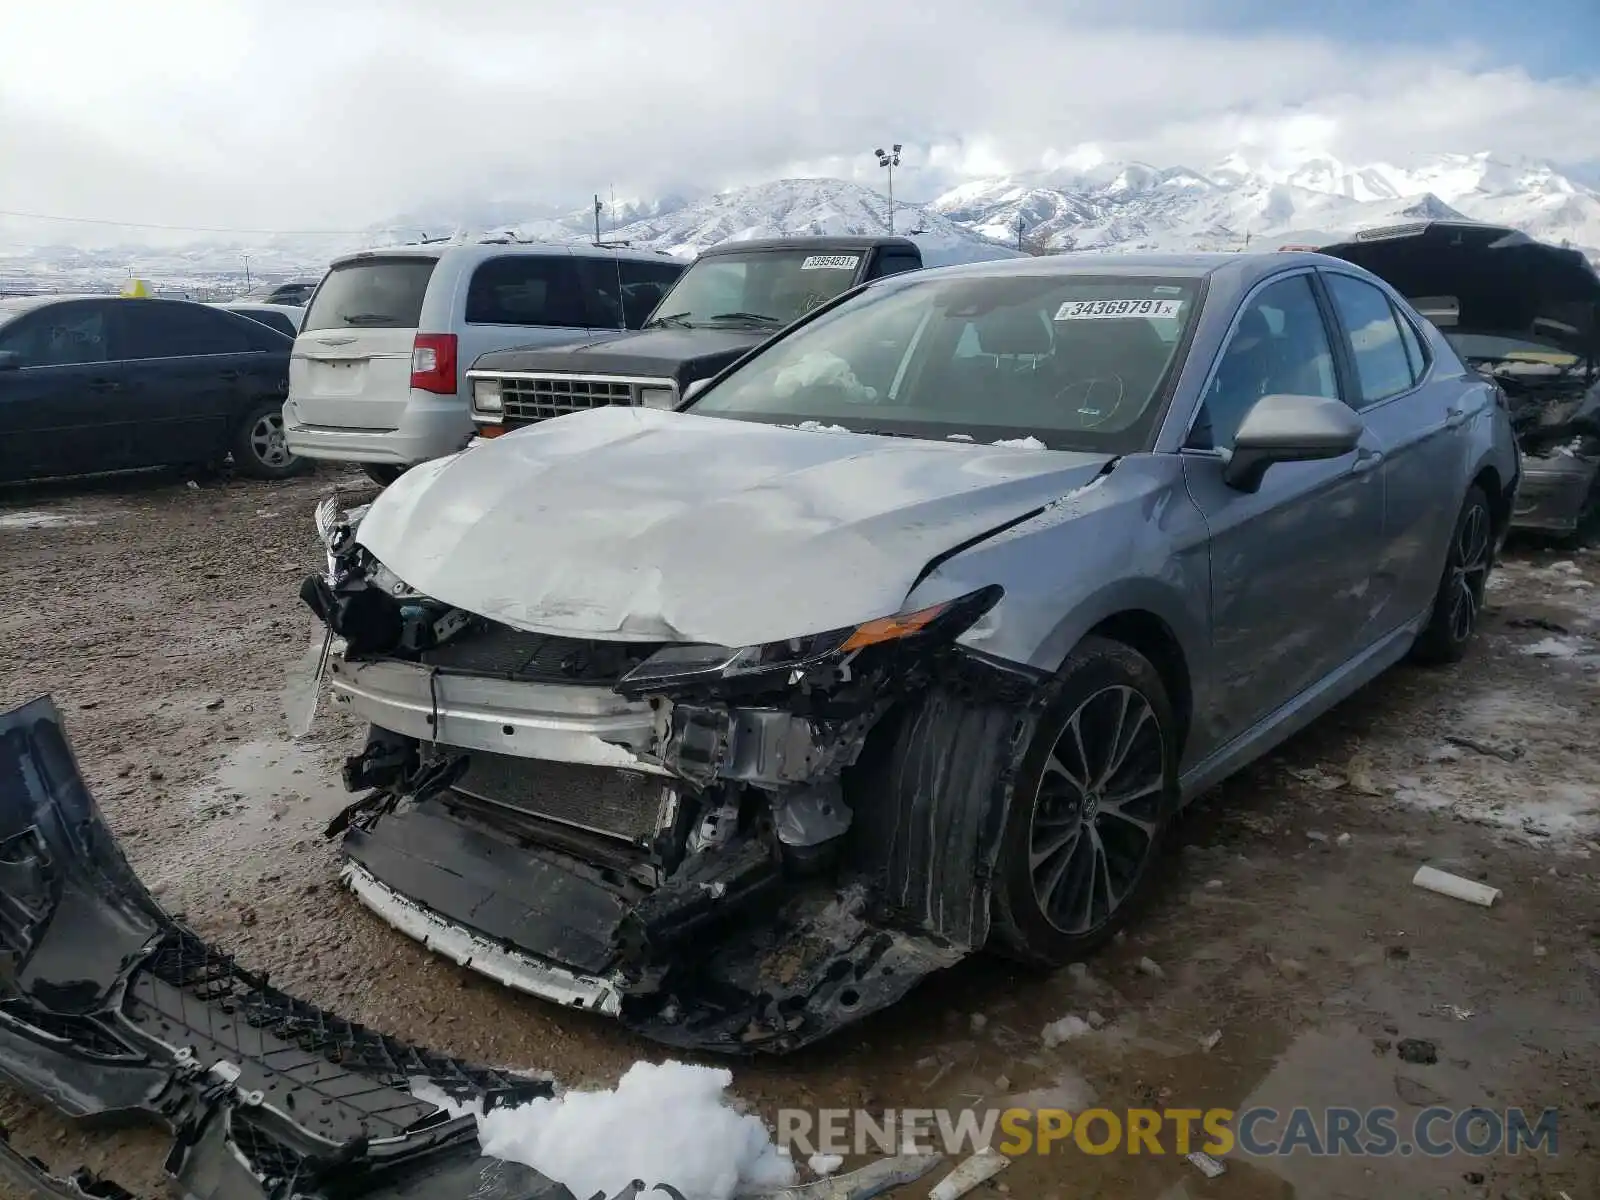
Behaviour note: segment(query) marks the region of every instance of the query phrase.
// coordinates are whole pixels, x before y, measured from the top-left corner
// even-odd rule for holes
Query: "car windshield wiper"
[[[342,320],[349,325],[380,324],[399,324],[398,318],[390,314],[372,313],[361,313],[344,316]]]
[[[783,319],[764,314],[745,312],[730,312],[713,315],[710,320],[718,321],[725,320],[731,321],[735,320],[774,325],[784,325]]]
[[[645,324],[644,328],[675,326],[683,328],[693,328],[692,324],[686,319],[692,313],[686,312],[665,315],[653,318]]]

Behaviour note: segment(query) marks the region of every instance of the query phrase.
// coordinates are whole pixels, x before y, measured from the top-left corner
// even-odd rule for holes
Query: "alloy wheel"
[[[1063,933],[1080,936],[1104,925],[1132,893],[1155,846],[1164,802],[1166,749],[1163,730],[1148,699],[1134,687],[1119,685],[1102,689],[1084,700],[1069,716],[1046,762],[1034,803],[1029,834],[1029,865],[1035,898],[1046,920]]]
[[[293,458],[287,447],[281,413],[274,412],[262,415],[251,428],[249,442],[252,452],[258,461],[269,468],[280,469],[289,466]]]
[[[1482,504],[1475,504],[1465,514],[1453,549],[1449,588],[1448,628],[1455,641],[1465,641],[1473,632],[1484,598],[1490,563],[1491,532],[1488,512]]]

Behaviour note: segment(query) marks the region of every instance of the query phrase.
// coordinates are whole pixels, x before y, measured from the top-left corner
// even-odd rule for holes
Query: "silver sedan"
[[[1150,881],[1162,833],[1179,807],[1405,657],[1449,662],[1466,652],[1517,490],[1520,463],[1501,395],[1388,285],[1356,266],[1312,253],[1175,257],[1055,257],[915,273],[869,285],[804,318],[669,411],[602,407],[540,424],[406,473],[357,522],[322,513],[331,559],[302,593],[340,639],[331,664],[337,697],[373,725],[345,777],[363,795],[342,824],[348,886],[398,928],[514,987],[607,1014],[663,1042],[729,1050],[789,1050],[895,1000],[928,973],[985,947],[1046,967],[1077,960],[1111,936]]]

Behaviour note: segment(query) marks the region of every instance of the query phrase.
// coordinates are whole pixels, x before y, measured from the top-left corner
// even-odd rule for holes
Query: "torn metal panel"
[[[553,1085],[470,1065],[400,1042],[289,997],[179,926],[157,906],[127,864],[86,791],[53,704],[41,699],[0,717],[0,835],[5,840],[0,885],[0,1077],[72,1117],[118,1117],[162,1124],[176,1135],[167,1167],[183,1194],[201,1200],[247,1200],[293,1194],[306,1200],[427,1198],[445,1200],[573,1200],[569,1191],[537,1172],[483,1156],[474,1123],[412,1095],[411,1082],[420,1078],[452,1098],[493,1107],[553,1095]],[[38,1194],[123,1200],[127,1193],[86,1176],[57,1177],[6,1147],[0,1153],[0,1173],[22,1177]]]

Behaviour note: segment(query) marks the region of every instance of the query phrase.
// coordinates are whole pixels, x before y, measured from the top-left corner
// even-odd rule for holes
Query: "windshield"
[[[863,255],[859,252],[824,254],[795,250],[712,255],[700,258],[687,269],[660,303],[647,326],[780,328],[841,294],[855,282]]]
[[[1199,303],[1199,283],[1192,279],[1059,275],[1009,275],[929,279],[865,293],[773,343],[707,391],[690,407],[697,413],[784,424],[811,422],[864,432],[988,442],[1033,440],[1049,448],[1125,453],[1144,448],[1159,414],[1158,399]]]
[[[302,324],[303,331],[337,328],[418,328],[427,285],[438,262],[434,257],[396,257],[360,260],[334,267],[319,287]]]

